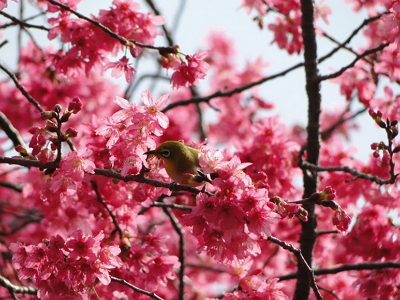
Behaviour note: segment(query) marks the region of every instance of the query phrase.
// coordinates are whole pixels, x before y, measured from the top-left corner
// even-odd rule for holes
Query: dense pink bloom
[[[107,140],[106,146],[109,150],[110,156],[109,160],[116,167],[122,168],[123,175],[132,174],[137,174],[140,170],[143,164],[146,164],[146,155],[142,154],[150,149],[154,149],[156,145],[154,137],[162,135],[164,129],[168,127],[169,121],[167,116],[160,111],[169,103],[169,95],[164,95],[155,100],[149,91],[145,91],[141,94],[143,105],[138,106],[120,97],[116,97],[115,102],[122,108],[109,118],[105,119],[102,125],[97,128],[96,133]]]
[[[203,79],[206,75],[207,70],[208,71],[209,67],[208,63],[203,60],[209,55],[209,51],[204,51],[191,55],[186,55],[187,63],[181,62],[180,66],[176,68],[174,72],[171,77],[171,83],[173,88],[178,88],[183,86],[188,87],[192,85],[198,85],[198,79]]]
[[[105,246],[101,245],[104,238],[104,234],[100,233],[95,237],[88,235],[83,235],[81,230],[74,232],[66,242],[61,236],[51,237],[49,244],[40,243],[36,246],[24,246],[21,244],[13,244],[12,249],[16,253],[13,257],[13,262],[21,272],[20,278],[34,278],[37,286],[39,290],[38,297],[76,296],[84,294],[88,292],[90,288],[97,284],[97,278],[103,284],[108,285],[110,282],[109,270],[116,268],[121,267],[121,261],[118,256],[120,249],[114,246]]]
[[[300,12],[296,12],[296,14],[289,20],[281,17],[277,17],[274,23],[267,26],[274,34],[274,39],[271,43],[277,43],[278,47],[282,49],[286,49],[289,54],[297,53],[298,55],[303,48],[303,43],[301,32],[301,16]]]
[[[61,72],[70,74],[73,68],[83,69],[87,73],[95,67],[103,62],[104,53],[108,53],[116,55],[118,51],[122,49],[122,45],[117,41],[92,24],[80,19],[69,19],[70,13],[65,12],[61,12],[58,16],[50,20],[51,24],[57,24],[57,26],[51,29],[49,33],[49,38],[52,39],[61,34],[63,43],[70,43],[71,46],[67,52],[60,52],[60,59],[55,62],[56,68]],[[98,21],[111,30],[128,39],[132,39],[141,43],[150,45],[154,43],[154,39],[162,32],[156,27],[164,23],[164,18],[161,16],[154,16],[150,13],[143,13],[139,12],[140,6],[136,3],[132,1],[123,1],[115,0],[112,7],[108,10],[101,10],[98,16],[93,18]],[[118,62],[109,64],[105,68],[113,68],[113,76],[118,76],[124,72],[127,81],[131,83],[133,74],[136,71],[129,65],[126,57],[124,57]],[[59,11],[60,7],[49,4],[49,9],[54,12]],[[69,6],[75,8],[78,1],[67,1]],[[84,60],[80,63],[72,62],[77,59]],[[136,55],[140,53],[139,47],[135,47],[138,53]],[[140,26],[140,31],[136,29]]]

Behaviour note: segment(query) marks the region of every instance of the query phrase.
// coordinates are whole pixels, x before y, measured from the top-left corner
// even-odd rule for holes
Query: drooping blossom
[[[124,73],[126,81],[126,82],[130,83],[132,82],[134,73],[137,71],[133,68],[131,63],[129,63],[129,59],[125,56],[118,61],[116,62],[111,62],[107,64],[104,66],[104,70],[112,69],[111,75],[116,78],[120,78]]]
[[[198,85],[198,80],[203,79],[206,75],[207,70],[208,71],[209,67],[208,63],[203,60],[209,55],[209,51],[204,51],[191,55],[186,55],[186,59],[187,63],[183,61],[175,70],[171,77],[171,81],[172,87],[176,89],[182,86],[188,87],[192,85]]]

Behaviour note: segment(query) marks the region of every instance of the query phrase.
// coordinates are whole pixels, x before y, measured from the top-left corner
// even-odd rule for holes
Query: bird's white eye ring
[[[161,155],[166,158],[168,158],[170,155],[170,151],[171,150],[165,149],[161,151]]]

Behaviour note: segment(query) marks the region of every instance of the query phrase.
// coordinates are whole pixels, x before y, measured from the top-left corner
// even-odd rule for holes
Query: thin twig
[[[399,174],[395,174],[395,175],[388,179],[383,179],[377,176],[372,175],[364,173],[361,172],[347,166],[337,166],[325,167],[312,164],[306,161],[302,161],[301,164],[301,168],[303,168],[320,172],[326,171],[327,172],[333,172],[338,171],[348,173],[353,175],[356,176],[356,179],[364,179],[377,183],[378,185],[393,184],[396,180]]]
[[[385,12],[383,13],[364,20],[350,35],[344,42],[340,43],[337,47],[333,49],[328,53],[320,58],[318,61],[318,62],[322,62],[323,61],[330,57],[339,50],[343,48],[346,44],[350,43],[350,42],[355,35],[365,26],[370,23],[379,19],[382,15],[391,13],[389,12]]]
[[[329,75],[325,75],[319,76],[319,80],[322,81],[338,77],[343,74],[346,70],[354,66],[359,60],[364,58],[364,57],[382,50],[390,44],[390,42],[385,42],[387,43],[382,43],[378,46],[374,48],[369,49],[358,55],[351,63],[346,66],[343,67],[338,71]]]
[[[130,288],[136,292],[139,293],[146,295],[154,299],[159,300],[165,300],[153,292],[150,292],[139,288],[135,286],[123,279],[115,278],[117,277],[110,276],[110,277],[112,281],[120,283]]]
[[[0,186],[3,187],[8,188],[20,193],[22,192],[22,187],[20,185],[14,184],[7,182],[4,181],[0,181]]]
[[[185,246],[184,231],[178,220],[171,210],[171,209],[167,207],[163,207],[163,210],[170,219],[172,225],[179,236],[179,261],[181,265],[180,264],[179,275],[179,294],[178,299],[180,300],[184,300],[184,285],[185,263]]]
[[[344,49],[353,54],[357,56],[358,54],[357,52],[350,47],[342,44],[330,35],[328,33],[324,32],[323,31],[322,35],[332,42],[340,46],[338,47]],[[365,61],[370,64],[373,65],[373,62],[366,58],[364,58]]]
[[[368,109],[368,107],[361,109],[350,116],[346,118],[344,117],[345,115],[349,110],[349,108],[346,108],[336,122],[333,124],[328,128],[321,132],[321,139],[323,140],[327,140],[334,131],[336,129],[341,125],[355,118],[359,115],[367,111]]]
[[[13,142],[14,146],[16,146],[20,145],[26,149],[27,149],[27,146],[16,128],[12,125],[11,121],[7,118],[5,114],[0,111],[0,125],[1,129],[5,132],[9,139]]]
[[[182,205],[171,203],[155,202],[149,207],[165,207],[173,209],[177,209],[187,211],[192,211],[193,207],[191,206]]]
[[[20,24],[18,27],[17,41],[18,49],[17,53],[18,55],[18,65],[21,61],[22,49],[23,44],[22,43],[22,28],[23,28]],[[19,19],[23,20],[24,10],[24,1],[23,1],[19,3]]]
[[[164,23],[161,27],[162,27],[165,37],[167,40],[169,46],[174,46],[173,40],[171,36],[171,33],[166,27]],[[157,8],[152,0],[145,0],[146,2],[154,12],[155,14],[156,15],[161,16],[163,15],[158,8]]]
[[[18,286],[13,284],[6,278],[0,275],[0,285],[6,288],[14,293],[27,294],[36,295],[37,293],[37,289],[33,287],[25,286]]]
[[[336,274],[342,272],[350,271],[371,270],[376,270],[388,268],[393,268],[400,269],[400,262],[388,261],[386,262],[370,262],[355,264],[345,264],[338,267],[333,268],[321,269],[314,270],[314,274],[315,276],[331,274]],[[293,279],[296,279],[298,275],[297,273],[291,273],[286,275],[277,277],[281,281]]]
[[[340,299],[333,291],[323,287],[319,285],[318,286],[319,289],[332,295],[335,299],[340,300]]]
[[[10,15],[3,11],[0,11],[0,15],[2,15],[7,18],[13,21],[13,23],[11,23],[1,26],[0,28],[4,28],[5,26],[7,27],[13,25],[17,25],[28,28],[33,28],[42,30],[47,31],[51,30],[50,29],[40,25],[30,24],[25,22],[25,20],[21,20],[11,15]]]
[[[154,79],[158,79],[169,80],[169,78],[165,76],[163,76],[159,74],[144,74],[136,79],[135,81],[130,83],[126,89],[124,93],[124,98],[128,100],[130,100],[132,96],[132,95],[141,82],[145,79],[149,78]]]
[[[185,106],[191,104],[195,104],[203,102],[208,102],[214,98],[221,97],[229,97],[235,94],[240,93],[253,87],[259,85],[263,83],[285,75],[290,72],[303,66],[304,66],[304,63],[299,63],[282,71],[273,75],[265,77],[259,80],[228,91],[218,91],[214,93],[204,97],[196,97],[184,100],[177,101],[170,104],[161,111],[165,112],[179,106]]]
[[[110,216],[115,227],[121,239],[123,238],[123,232],[119,225],[117,220],[115,216],[110,209],[107,204],[103,199],[98,189],[98,187],[97,182],[92,180],[91,183],[91,185],[96,194],[97,199],[103,206],[107,211]]]
[[[317,299],[321,300],[322,298],[315,281],[314,271],[313,270],[308,264],[304,258],[302,254],[300,249],[297,248],[290,244],[280,240],[275,237],[271,236],[266,239],[278,245],[284,249],[289,251],[293,253],[296,257],[298,261],[298,264],[302,264],[308,271],[309,279],[311,287],[313,290]]]
[[[337,230],[330,230],[326,231],[317,231],[316,234],[317,237],[328,234],[337,234],[340,232]]]
[[[44,111],[42,107],[40,105],[25,89],[14,74],[9,70],[4,65],[0,63],[0,69],[2,69],[14,82],[17,87],[29,102],[33,104],[39,112],[43,112]]]
[[[178,106],[184,106],[195,103],[205,102],[207,103],[214,98],[221,97],[229,97],[235,94],[240,93],[253,87],[261,84],[270,80],[283,76],[292,71],[299,68],[304,66],[304,61],[289,68],[270,76],[265,77],[255,82],[248,84],[242,86],[228,91],[218,91],[214,93],[204,97],[196,97],[189,99],[181,100],[170,104],[162,111],[165,112]],[[383,14],[364,20],[362,24],[342,43],[337,46],[329,53],[323,56],[317,60],[318,64],[322,62],[331,56],[345,45],[350,42],[355,35],[367,24],[380,18],[384,14],[389,13],[387,12],[383,13]]]
[[[178,6],[177,12],[174,19],[172,27],[172,31],[175,32],[178,30],[179,26],[179,22],[181,21],[184,10],[185,12],[186,0],[181,0],[180,3],[179,8]]]

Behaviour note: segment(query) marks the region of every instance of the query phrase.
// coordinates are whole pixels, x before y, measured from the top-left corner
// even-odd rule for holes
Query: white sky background
[[[174,42],[179,45],[182,52],[186,54],[192,54],[197,51],[206,49],[205,38],[211,29],[223,29],[235,42],[237,62],[241,69],[245,64],[246,60],[253,61],[258,57],[269,63],[266,75],[270,75],[281,71],[303,60],[302,54],[289,56],[275,45],[271,45],[273,35],[267,30],[259,30],[256,23],[252,19],[256,14],[246,15],[244,10],[240,8],[240,0],[186,0],[185,10],[180,21],[178,30],[173,33]],[[267,115],[279,114],[284,122],[290,125],[297,124],[306,125],[307,117],[307,102],[304,78],[304,70],[300,68],[290,74],[263,84],[261,88],[261,97],[275,104],[275,109]],[[341,42],[345,40],[355,28],[359,26],[367,15],[365,11],[361,14],[354,14],[350,5],[340,0],[326,0],[325,3],[332,9],[332,13],[329,17],[330,24],[322,26],[332,36]],[[377,130],[372,120],[365,115],[359,119],[365,127],[362,131],[352,135],[352,141],[359,149],[358,158],[366,159],[371,152],[369,145],[373,142],[378,142],[385,139],[385,134],[383,130]],[[323,107],[335,107],[336,103],[343,104],[345,99],[340,95],[338,85],[323,81],[321,88]],[[166,28],[171,28],[181,0],[153,0],[166,19]],[[320,69],[321,74],[331,73],[330,66],[337,70],[346,65],[354,59],[353,55],[342,49],[333,59],[328,59]],[[8,29],[5,36],[10,42],[0,50],[0,61],[5,62],[12,69],[16,68],[11,63],[16,61],[16,45],[15,41],[16,35],[10,36]],[[79,11],[87,16],[91,13],[96,14],[100,8],[108,8],[112,2],[108,0],[83,0],[79,6]],[[331,50],[335,45],[325,39],[319,38],[318,43],[318,55],[322,56]],[[3,11],[16,16],[19,5],[9,0],[9,7]],[[361,32],[351,44],[354,50],[358,50],[358,46],[363,46]],[[138,98],[141,91],[148,88],[150,83],[145,81],[136,91],[134,98]],[[30,9],[27,4],[25,17],[35,14],[35,10]],[[159,38],[155,41],[157,46],[165,45],[163,38]],[[142,11],[149,11],[148,6],[142,1],[136,1],[142,4]],[[277,15],[273,14],[266,19],[265,26],[273,18]],[[151,73],[152,64],[145,71]],[[124,80],[119,80],[125,89]],[[168,89],[162,89],[162,93],[167,93]],[[200,84],[200,91],[206,91]],[[141,63],[139,70],[144,68]],[[105,75],[111,75],[109,70]]]

